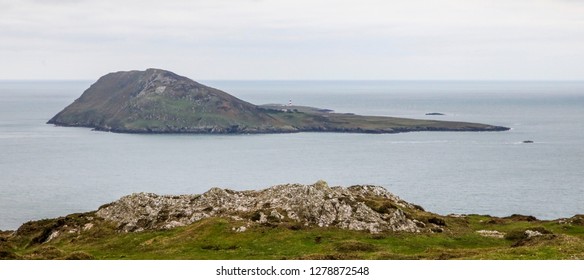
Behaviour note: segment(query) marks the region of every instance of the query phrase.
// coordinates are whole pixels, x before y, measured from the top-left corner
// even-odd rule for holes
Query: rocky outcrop
[[[475,232],[482,236],[486,237],[499,238],[499,239],[504,238],[505,234],[496,230],[479,230]]]
[[[346,188],[338,187],[330,187],[324,182],[320,181],[312,185],[289,184],[276,186],[258,191],[236,191],[225,189],[213,188],[201,195],[166,196],[149,193],[138,193],[126,196],[112,203],[103,206],[95,213],[98,217],[117,223],[122,231],[141,231],[151,229],[166,229],[190,224],[207,217],[223,217],[246,221],[249,227],[255,223],[275,223],[290,222],[301,223],[306,226],[333,227],[354,230],[366,230],[371,232],[394,231],[417,232],[421,229],[422,223],[408,217],[404,211],[416,209],[415,205],[405,202],[382,187],[363,185]],[[369,207],[373,202],[380,203],[386,207]],[[246,226],[235,229],[243,232]]]

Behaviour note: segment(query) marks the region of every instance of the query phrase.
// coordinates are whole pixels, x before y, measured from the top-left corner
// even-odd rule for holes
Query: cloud
[[[104,72],[142,67],[163,67],[200,73],[205,78],[259,79],[282,78],[304,79],[333,78],[403,78],[407,79],[444,78],[544,78],[581,77],[584,73],[574,62],[584,63],[584,5],[579,1],[526,0],[506,1],[451,0],[437,1],[379,1],[375,0],[351,1],[285,1],[281,0],[247,1],[224,0],[212,1],[123,1],[27,0],[15,5],[10,1],[0,1],[0,60],[10,66],[0,70],[0,78],[95,78]],[[439,65],[462,65],[444,70]],[[482,62],[489,67],[472,66]],[[558,69],[548,76],[550,67]]]

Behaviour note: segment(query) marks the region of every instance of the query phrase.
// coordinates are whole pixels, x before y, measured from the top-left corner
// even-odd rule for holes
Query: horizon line
[[[584,79],[226,79],[202,78],[195,81],[222,81],[245,82],[321,82],[584,82]],[[54,79],[26,79],[22,78],[12,79],[4,79],[0,78],[0,82],[61,82],[68,81],[72,82],[76,81],[80,82],[93,81],[98,81],[94,78],[80,78],[66,79],[62,78]]]

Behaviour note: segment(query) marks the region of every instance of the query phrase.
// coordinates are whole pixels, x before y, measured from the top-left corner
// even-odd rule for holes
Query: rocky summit
[[[402,200],[382,187],[369,185],[359,185],[348,187],[329,187],[323,180],[311,185],[292,184],[278,185],[263,190],[235,191],[215,187],[200,195],[159,195],[147,193],[131,194],[91,212],[70,214],[66,216],[24,223],[15,231],[0,231],[0,259],[233,259],[327,259],[584,259],[584,215],[550,221],[542,221],[532,216],[514,214],[507,217],[471,214],[441,215],[425,211],[421,207]]]
[[[66,126],[75,126],[90,127],[100,130],[119,132],[152,133],[174,132],[197,133],[218,133],[237,132],[245,129],[251,132],[256,130],[263,131],[290,129],[282,123],[260,110],[254,105],[234,97],[222,91],[203,85],[185,77],[180,76],[168,71],[157,69],[149,69],[145,71],[125,71],[108,74],[102,77],[88,89],[75,101],[51,119],[47,123]]]
[[[334,132],[379,133],[393,133],[415,131],[500,131],[509,129],[504,127],[473,123],[429,120],[419,120],[334,113],[330,110],[299,106],[267,105],[259,106],[239,99],[223,91],[200,84],[190,79],[165,70],[157,69],[148,69],[144,71],[123,71],[108,74],[100,78],[92,85],[76,100],[48,121],[48,123],[63,126],[75,126],[92,128],[99,130],[126,133],[278,133],[323,131]]]
[[[417,232],[424,226],[422,222],[409,218],[402,209],[417,209],[415,205],[405,202],[382,187],[365,185],[353,186],[348,188],[338,187],[330,187],[324,182],[320,181],[312,185],[289,184],[276,186],[258,191],[235,191],[226,189],[214,188],[201,195],[166,196],[147,193],[139,193],[126,196],[112,203],[103,206],[96,212],[96,216],[115,223],[123,231],[140,231],[154,229],[167,229],[187,225],[206,218],[219,216],[241,221],[247,221],[247,227],[258,224],[289,222],[298,222],[305,226],[334,227],[353,230],[364,230],[374,233],[385,231],[394,231]],[[246,230],[245,226],[235,230]]]

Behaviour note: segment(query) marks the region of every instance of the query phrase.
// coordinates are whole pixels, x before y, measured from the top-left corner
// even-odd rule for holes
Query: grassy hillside
[[[502,218],[483,215],[454,215],[444,216],[425,211],[419,206],[406,202],[379,186],[359,185],[348,187],[330,187],[322,180],[312,185],[286,184],[255,191],[237,191],[215,188],[199,195],[164,196],[144,193],[132,194],[100,207],[97,211],[70,215],[58,218],[27,222],[14,232],[0,231],[0,259],[258,259],[262,260],[271,259],[584,259],[584,215],[550,221],[541,221],[531,216],[514,215]]]
[[[187,226],[172,229],[125,233],[119,232],[114,224],[96,218],[93,213],[71,215],[63,218],[27,223],[20,228],[17,235],[4,231],[0,236],[0,259],[7,259],[580,259],[584,258],[584,217],[580,216],[556,221],[539,221],[523,216],[500,218],[478,215],[458,217],[440,216],[421,211],[413,214],[420,220],[444,225],[442,232],[407,233],[387,232],[372,234],[365,231],[354,231],[335,228],[308,227],[301,224],[291,222],[275,224],[271,223],[256,224],[241,232],[235,231],[245,223],[224,218],[207,218]],[[47,242],[47,234],[57,225],[71,227],[71,232],[54,238]],[[503,238],[482,236],[480,230],[498,231]],[[90,220],[94,227],[76,231]],[[539,232],[538,236],[529,237],[524,233],[529,230]]]

